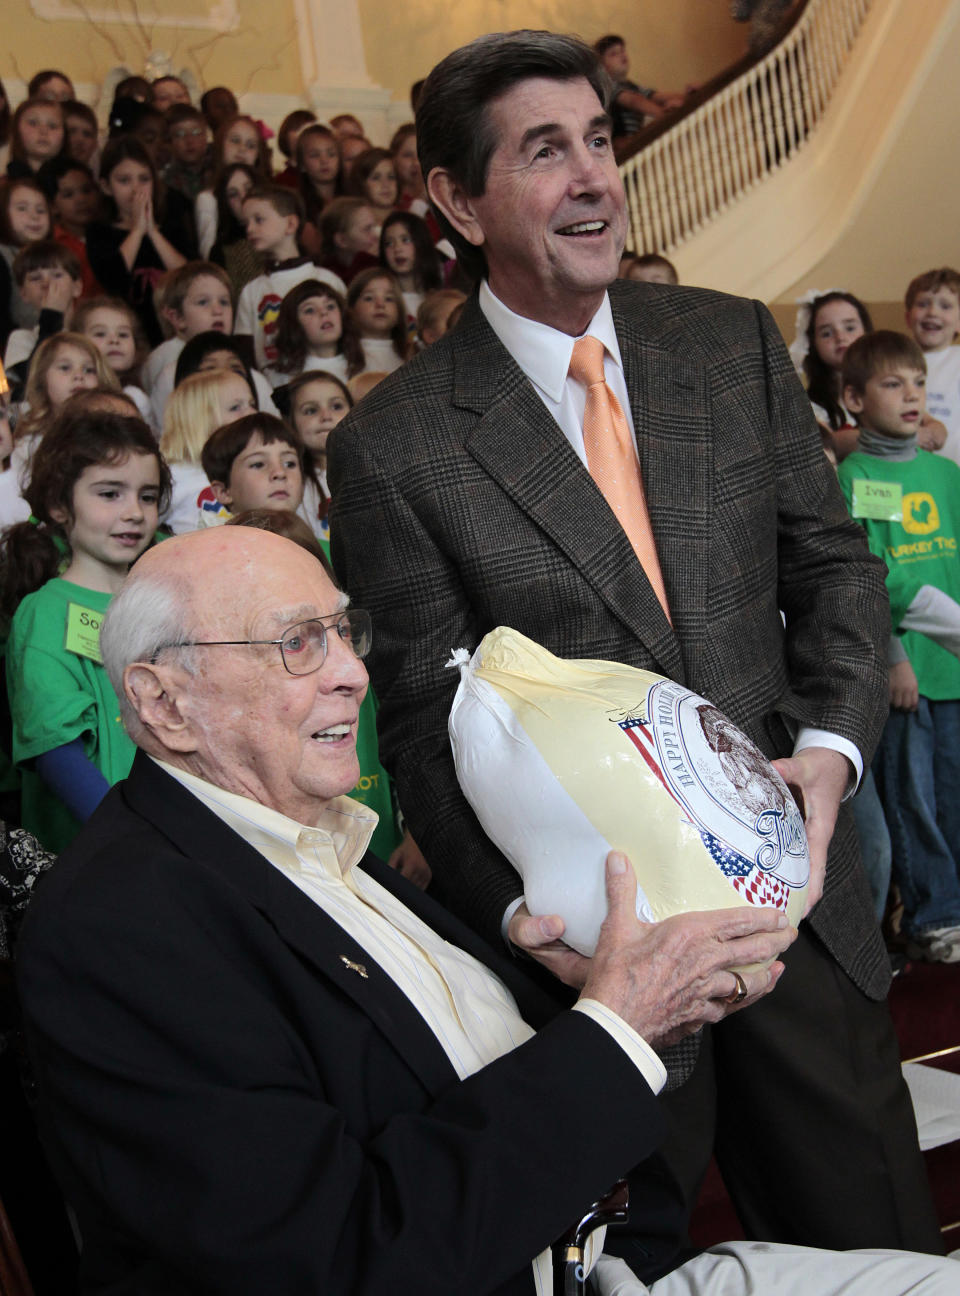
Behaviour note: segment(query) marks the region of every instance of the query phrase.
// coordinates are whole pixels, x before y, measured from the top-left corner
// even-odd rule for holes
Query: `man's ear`
[[[232,493],[229,489],[228,484],[218,481],[211,481],[210,486],[217,501],[228,509],[232,508]]]
[[[864,402],[862,394],[858,393],[854,387],[847,385],[843,389],[842,400],[844,405],[850,412],[855,414],[861,412],[864,407]]]
[[[133,663],[125,669],[123,680],[125,694],[143,726],[164,746],[172,751],[183,753],[192,752],[198,748],[192,726],[181,712],[176,685],[176,675],[180,673],[151,663]]]
[[[474,213],[473,202],[462,186],[446,168],[436,167],[430,173],[427,180],[427,187],[430,197],[458,233],[474,246],[481,247],[485,240],[485,235]]]

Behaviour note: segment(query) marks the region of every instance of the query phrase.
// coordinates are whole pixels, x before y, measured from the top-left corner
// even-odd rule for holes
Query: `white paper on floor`
[[[913,1103],[918,1129],[920,1146],[923,1151],[960,1139],[960,1075],[939,1069],[935,1066],[916,1063],[905,1063],[902,1069]]]

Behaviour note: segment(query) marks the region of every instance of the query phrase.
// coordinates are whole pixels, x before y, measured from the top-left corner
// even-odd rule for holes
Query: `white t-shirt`
[[[364,356],[364,372],[378,372],[389,373],[399,368],[404,363],[390,339],[364,339],[360,340]]]
[[[341,354],[331,357],[320,357],[308,355],[305,360],[301,373],[314,372],[328,373],[338,378],[346,384],[348,377],[348,364],[346,356]],[[283,386],[299,375],[292,373],[282,373],[268,366],[263,373],[274,388]]]
[[[14,458],[9,469],[0,472],[0,530],[29,519],[31,512],[29,505],[21,494],[19,466]]]
[[[201,259],[208,260],[211,249],[216,241],[218,227],[218,210],[215,196],[212,190],[204,190],[197,194],[195,201],[195,221],[197,233],[199,254]]]
[[[4,367],[8,370],[31,356],[37,345],[39,334],[39,325],[32,328],[22,328],[14,329],[8,337],[4,359]]]
[[[182,339],[174,337],[166,340],[153,349],[141,367],[141,386],[148,395],[152,394],[153,388],[159,376],[168,365],[175,364],[186,343]]]
[[[960,346],[952,345],[940,350],[924,352],[927,365],[926,402],[927,413],[943,422],[947,429],[947,439],[939,453],[960,464]]]
[[[132,400],[137,407],[141,418],[149,424],[151,420],[150,416],[151,412],[150,401],[146,394],[140,387],[133,385],[125,385],[123,389],[124,394]]]
[[[172,488],[170,502],[160,520],[176,534],[188,533],[209,524],[221,515],[225,519],[230,513],[215,500],[206,475],[201,465],[180,461],[170,461],[169,465],[172,479]]]

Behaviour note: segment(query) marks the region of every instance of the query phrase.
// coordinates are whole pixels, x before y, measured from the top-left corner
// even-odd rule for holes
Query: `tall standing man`
[[[419,155],[432,201],[463,262],[483,277],[456,330],[383,384],[338,428],[331,442],[333,556],[344,584],[377,617],[378,643],[372,658],[385,759],[395,772],[402,805],[448,903],[491,938],[501,934],[574,985],[585,976],[585,961],[563,945],[561,919],[527,915],[515,872],[488,842],[458,789],[445,728],[456,681],[442,667],[452,647],[473,648],[495,624],[508,624],[564,657],[608,658],[660,672],[710,699],[774,759],[803,805],[813,861],[811,905],[777,995],[705,1036],[693,1076],[666,1101],[676,1127],[668,1156],[691,1204],[713,1143],[748,1236],[842,1248],[878,1245],[941,1249],[885,999],[890,971],[842,799],[855,785],[885,714],[887,609],[881,571],[849,519],[776,327],[761,305],[700,290],[615,281],[626,228],[625,198],[611,150],[604,77],[591,51],[573,38],[521,31],[482,38],[442,60],[426,82],[417,117]]]

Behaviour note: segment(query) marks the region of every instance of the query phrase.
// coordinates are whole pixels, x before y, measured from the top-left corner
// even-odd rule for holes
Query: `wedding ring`
[[[736,980],[736,988],[730,995],[725,998],[724,1002],[731,1005],[736,1005],[741,1003],[747,996],[748,992],[747,987],[742,977],[738,972],[731,970],[732,974]]]

